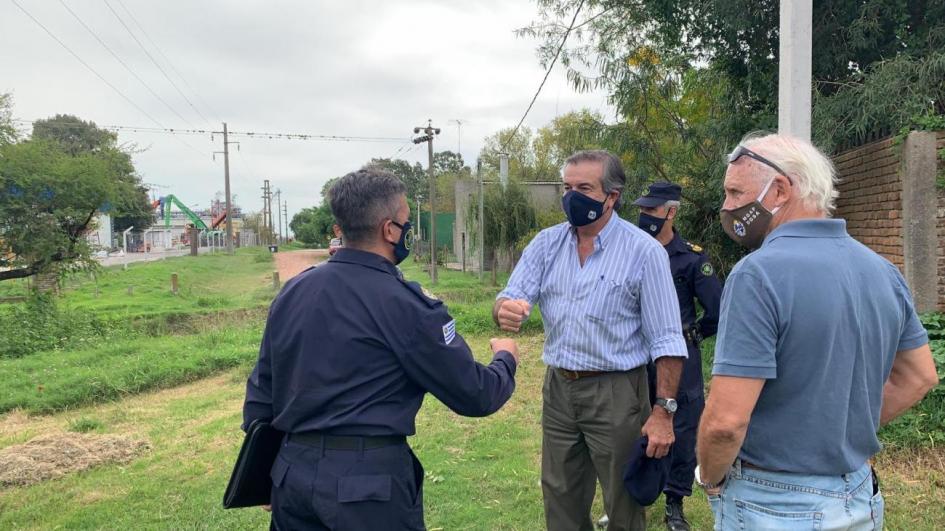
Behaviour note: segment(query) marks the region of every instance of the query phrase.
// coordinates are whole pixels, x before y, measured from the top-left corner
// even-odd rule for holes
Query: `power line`
[[[120,5],[131,19],[135,26],[139,28],[145,37],[167,64],[170,69],[201,102],[216,118],[219,123],[223,121],[211,105],[206,102],[202,97],[187,81],[174,66],[174,65],[163,52],[157,44],[149,35],[142,25],[138,22],[136,18],[122,0],[117,0]],[[193,108],[199,114],[199,109]],[[208,125],[210,122],[204,118]]]
[[[167,73],[148,51],[130,28],[113,8],[108,0],[104,0],[105,4],[112,13],[133,39],[162,74],[181,96],[197,113],[205,122],[209,122],[194,106],[173,80],[169,77]]]
[[[40,27],[77,60],[116,93],[145,116],[160,127],[165,128],[162,124],[139,106],[116,87],[109,82],[62,41],[37,19],[24,8],[15,0],[11,0],[13,4],[17,7]]]
[[[530,111],[547,80],[562,50],[569,35],[573,29],[577,18],[584,4],[584,0],[581,1],[574,13],[572,20],[563,36],[561,41],[551,62],[548,67],[544,77],[531,101],[520,120],[500,150],[504,152],[521,126]]]
[[[189,121],[185,118],[156,92],[128,65],[91,29],[63,0],[59,0],[61,5],[98,41],[129,73],[133,76],[157,99],[167,107],[170,111],[187,124],[192,126]]]
[[[286,133],[243,131],[229,131],[227,135],[261,139],[293,140],[330,141],[394,143],[409,142],[411,140],[400,137],[381,137],[334,135],[325,135],[302,133]],[[178,135],[207,135],[218,134],[221,132],[207,129],[180,129],[160,127],[160,128],[141,126],[107,125],[97,125],[101,128],[118,132],[129,132]],[[81,124],[56,124],[57,127],[66,128],[82,128]],[[37,120],[13,119],[14,122],[26,124],[34,124]]]

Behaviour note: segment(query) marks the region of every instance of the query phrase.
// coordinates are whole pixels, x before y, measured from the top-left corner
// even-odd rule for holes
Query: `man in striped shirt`
[[[498,295],[492,316],[503,330],[518,331],[534,303],[540,305],[546,336],[543,359],[548,367],[543,386],[542,488],[548,530],[592,530],[590,511],[596,488],[596,479],[600,479],[610,530],[645,530],[645,511],[624,490],[622,474],[634,441],[642,434],[648,436],[648,456],[665,457],[674,441],[672,418],[678,383],[687,350],[681,330],[678,302],[666,253],[657,241],[616,214],[626,177],[619,160],[607,151],[582,151],[570,156],[563,169],[565,193],[561,201],[569,221],[543,230],[529,243],[503,291]],[[645,366],[652,358],[657,366],[657,407],[651,411]]]

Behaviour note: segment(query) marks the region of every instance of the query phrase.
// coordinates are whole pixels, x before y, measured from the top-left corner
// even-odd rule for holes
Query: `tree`
[[[448,174],[459,175],[470,172],[469,168],[465,166],[463,159],[461,154],[447,150],[434,153],[433,160],[434,174],[438,176]]]
[[[0,281],[17,278],[23,278],[51,270],[58,264],[70,264],[82,267],[92,266],[89,246],[84,236],[98,210],[107,211],[127,189],[125,182],[115,178],[110,160],[98,154],[82,153],[74,156],[64,152],[58,144],[41,139],[0,146],[0,257],[0,267],[9,268],[0,272]]]
[[[335,221],[328,205],[323,201],[322,206],[305,208],[294,215],[289,225],[298,240],[308,245],[321,246],[326,245],[333,234],[332,228]]]
[[[467,212],[467,232],[470,236],[470,245],[472,249],[484,248],[491,254],[492,270],[492,284],[496,285],[496,274],[498,267],[498,255],[500,251],[507,253],[512,267],[518,255],[517,249],[521,248],[520,242],[538,226],[535,209],[529,204],[525,186],[511,178],[507,186],[492,184],[485,188],[483,200],[483,242],[479,242],[479,227],[480,219],[478,205],[478,196],[470,201]]]
[[[152,225],[154,217],[147,191],[134,169],[130,153],[117,145],[117,135],[113,132],[99,128],[92,122],[86,122],[74,116],[58,114],[52,118],[35,121],[33,128],[32,139],[54,142],[69,155],[94,154],[109,162],[110,175],[122,182],[122,194],[115,199],[111,212],[114,230],[121,232],[132,226],[139,230],[144,230]]]
[[[250,212],[243,215],[242,227],[246,230],[254,232],[258,237],[260,245],[275,240],[273,230],[268,227],[261,212]]]
[[[12,96],[7,93],[0,93],[0,146],[16,142],[18,136],[17,131],[13,124],[12,111]]]
[[[408,203],[413,207],[419,198],[422,202],[427,198],[429,185],[427,172],[419,162],[412,165],[407,161],[400,159],[378,158],[374,158],[366,165],[388,171],[400,179],[407,186],[407,195]]]

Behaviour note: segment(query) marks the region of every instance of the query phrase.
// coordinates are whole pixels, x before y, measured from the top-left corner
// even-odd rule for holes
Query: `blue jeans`
[[[852,473],[835,476],[810,475],[767,471],[743,467],[741,460],[736,460],[720,494],[708,497],[715,519],[715,530],[864,530],[883,529],[883,499],[881,493],[873,494],[872,474],[868,463]]]

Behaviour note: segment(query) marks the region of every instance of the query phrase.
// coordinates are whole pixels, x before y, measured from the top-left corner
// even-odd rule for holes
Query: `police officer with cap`
[[[248,380],[244,412],[244,430],[256,419],[268,420],[286,435],[272,469],[272,526],[276,529],[351,530],[424,528],[422,496],[423,469],[404,439],[415,433],[415,417],[428,391],[461,416],[486,416],[498,410],[512,395],[518,356],[516,343],[510,339],[492,339],[493,360],[487,367],[476,362],[443,303],[426,295],[418,284],[404,280],[396,265],[409,254],[410,226],[405,184],[388,172],[366,168],[340,178],[329,191],[331,209],[345,236],[345,245],[329,261],[290,280],[271,305],[257,363]]]
[[[667,182],[657,182],[649,186],[649,192],[633,203],[640,207],[639,227],[661,242],[669,255],[671,271],[678,297],[684,334],[687,340],[688,354],[680,381],[677,398],[677,410],[674,415],[675,444],[673,448],[670,477],[664,492],[666,496],[666,527],[671,531],[690,530],[683,512],[683,498],[691,495],[696,463],[695,449],[697,428],[704,405],[704,391],[699,341],[716,333],[718,323],[722,286],[701,247],[683,239],[673,226],[680,207],[681,186]],[[698,300],[704,311],[702,318],[698,320],[694,298]],[[650,370],[650,390],[655,388],[654,371]]]

